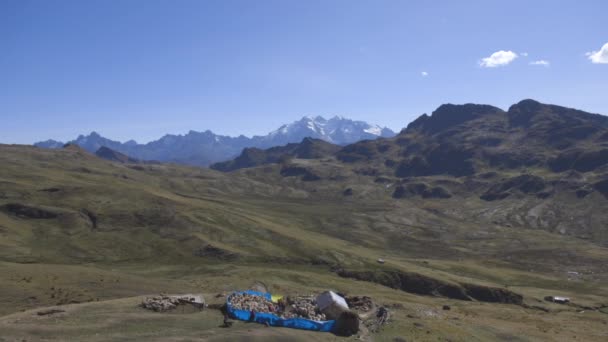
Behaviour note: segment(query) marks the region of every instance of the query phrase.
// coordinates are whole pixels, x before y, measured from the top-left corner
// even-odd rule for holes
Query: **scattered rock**
[[[344,297],[349,307],[350,308],[357,311],[363,312],[367,312],[373,309],[375,306],[371,298],[367,296],[346,296]]]
[[[315,174],[311,171],[303,167],[295,166],[284,166],[280,172],[281,176],[286,177],[290,177],[301,176],[301,180],[306,181],[317,181],[321,179],[318,175]]]
[[[518,190],[525,194],[532,193],[538,193],[545,189],[546,184],[543,178],[533,175],[526,174],[514,177],[513,177],[493,185],[479,198],[488,201],[500,200],[505,198],[510,195],[510,190]]]
[[[176,295],[174,296],[162,295],[151,297],[146,297],[142,302],[140,307],[157,312],[164,312],[176,309],[179,305],[189,305],[200,310],[202,310],[205,306],[205,302],[202,295],[187,294],[185,295]]]
[[[443,305],[442,309],[443,307],[443,311],[444,310],[448,311],[452,309],[451,308],[449,305]]]
[[[452,197],[452,195],[445,189],[441,187],[430,187],[424,183],[410,183],[405,185],[400,185],[396,187],[393,193],[393,198],[405,198],[417,196],[420,196],[424,198],[443,198],[443,199]]]

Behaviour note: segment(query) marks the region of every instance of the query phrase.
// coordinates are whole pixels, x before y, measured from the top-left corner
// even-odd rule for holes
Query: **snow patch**
[[[378,126],[371,126],[368,128],[364,129],[364,132],[378,136],[380,136],[382,132],[382,128],[381,128]]]

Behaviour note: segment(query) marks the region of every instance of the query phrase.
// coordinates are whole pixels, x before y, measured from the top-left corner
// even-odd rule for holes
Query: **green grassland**
[[[604,340],[608,337],[608,315],[597,309],[608,304],[608,250],[599,243],[605,237],[581,238],[533,225],[526,220],[538,203],[528,199],[515,199],[497,204],[457,195],[448,199],[392,199],[391,188],[332,160],[318,161],[293,160],[315,169],[323,178],[313,183],[279,175],[279,165],[273,164],[229,173],[165,164],[118,164],[99,159],[76,148],[45,150],[31,147],[1,145],[0,154],[0,218],[0,340],[180,340],[333,340],[356,339],[237,322],[232,328],[220,328],[222,317],[218,310],[181,314],[157,314],[136,307],[143,296],[164,293],[203,293],[209,301],[222,301],[214,295],[248,287],[257,280],[266,284],[272,292],[287,294],[314,293],[330,288],[347,294],[371,296],[378,304],[389,305],[394,319],[378,333],[361,333],[364,340],[391,341],[399,337],[409,340],[455,341]],[[337,268],[358,272],[375,272],[381,278],[392,272],[421,275],[446,284],[468,284],[506,289],[524,296],[524,305],[466,301],[439,296],[415,294],[373,282],[340,277]],[[50,214],[45,218],[17,214],[5,206],[14,204]],[[552,304],[542,300],[546,295],[570,295],[575,306]],[[46,316],[37,316],[40,307],[61,307],[67,312]],[[424,180],[428,182],[461,182],[436,176]],[[354,196],[342,196],[346,188],[352,188]],[[522,215],[522,225],[508,224]],[[499,211],[512,216],[501,219],[494,213]],[[379,257],[387,261],[382,265],[375,262]],[[445,304],[452,306],[448,312],[441,309]],[[458,195],[457,184],[450,189]]]

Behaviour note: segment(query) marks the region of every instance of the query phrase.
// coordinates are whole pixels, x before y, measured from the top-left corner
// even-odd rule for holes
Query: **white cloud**
[[[605,43],[599,51],[595,51],[589,52],[586,55],[592,63],[597,64],[608,64],[608,43]]]
[[[523,57],[527,57],[528,55],[528,53],[527,52],[523,52],[519,54]]]
[[[547,67],[550,66],[550,62],[546,60],[538,60],[528,63],[531,65],[543,66]]]
[[[429,75],[428,72],[424,71],[422,71],[421,74],[424,78],[425,77]]]
[[[501,51],[494,52],[491,56],[484,58],[479,61],[479,65],[482,67],[489,68],[508,65],[518,57],[518,55],[512,51],[508,51],[500,50]]]

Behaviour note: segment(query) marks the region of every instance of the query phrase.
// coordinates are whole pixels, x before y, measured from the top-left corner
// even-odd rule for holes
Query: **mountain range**
[[[361,141],[342,147],[330,147],[328,143],[307,139],[298,144],[291,144],[266,150],[246,149],[234,160],[216,164],[211,167],[225,171],[254,166],[291,158],[311,159],[327,157],[334,157],[341,162],[354,165],[365,164],[379,174],[389,174],[400,178],[437,175],[470,176],[485,170],[520,170],[543,168],[550,172],[576,171],[583,172],[605,169],[608,162],[608,117],[565,107],[545,104],[528,99],[513,105],[506,111],[490,105],[470,104],[459,105],[445,104],[436,109],[431,115],[424,114],[412,122],[393,138],[373,141]],[[307,153],[302,154],[303,148]]]
[[[163,340],[225,337],[229,341],[248,340],[255,334],[263,340],[343,340],[331,334],[304,335],[301,331],[235,322],[229,330],[217,328],[228,291],[261,287],[288,297],[332,289],[349,298],[348,306],[360,311],[361,323],[372,328],[378,313],[357,303],[364,298],[371,306],[391,310],[389,325],[369,332],[365,340],[502,341],[507,339],[604,341],[608,302],[608,210],[608,117],[525,99],[504,110],[487,104],[446,104],[418,118],[395,136],[340,145],[312,137],[279,146],[244,148],[238,157],[206,168],[167,163],[148,163],[106,146],[96,146],[92,137],[82,137],[94,154],[73,143],[54,150],[20,145],[0,145],[0,273],[9,275],[0,280],[0,331],[11,340],[21,340],[37,327],[53,340],[94,340],[111,329],[117,339],[140,340],[153,336]],[[176,315],[149,313],[138,307],[143,297],[156,293],[199,293],[203,294],[209,309]],[[568,304],[554,302],[555,296],[571,298]]]
[[[336,194],[362,197],[368,199],[386,195],[387,190],[394,199],[438,199],[461,198],[459,212],[466,213],[466,203],[476,203],[493,222],[509,226],[529,226],[608,244],[603,217],[598,206],[605,206],[608,198],[608,117],[561,106],[546,104],[527,99],[513,105],[506,111],[490,105],[470,104],[459,105],[447,104],[440,106],[430,115],[423,114],[393,138],[363,141],[340,147],[316,140],[308,139],[298,143],[264,150],[246,149],[234,160],[210,165],[213,170],[234,171],[244,167],[248,176],[257,175],[266,180],[269,164],[275,164],[276,173],[284,177],[297,179],[310,190],[322,188],[327,191],[339,183],[343,187],[331,190]],[[386,185],[380,188],[365,186],[367,182]],[[472,211],[464,217],[477,216],[479,212]]]
[[[337,145],[346,145],[359,141],[394,136],[395,132],[387,128],[369,124],[362,121],[356,121],[338,116],[326,119],[321,116],[312,117],[307,116],[290,124],[286,124],[264,136],[254,136],[250,138],[242,135],[235,137],[216,134],[208,130],[203,132],[191,131],[184,135],[178,135],[168,134],[157,140],[144,144],[139,144],[133,139],[123,143],[106,138],[95,132],[86,135],[81,135],[68,143],[75,144],[92,153],[97,152],[102,146],[136,159],[169,162],[198,166],[207,166],[213,163],[228,160],[237,156],[244,148],[265,148],[299,142],[306,138],[319,139]],[[35,146],[45,148],[61,148],[66,143],[52,140],[34,143]]]

